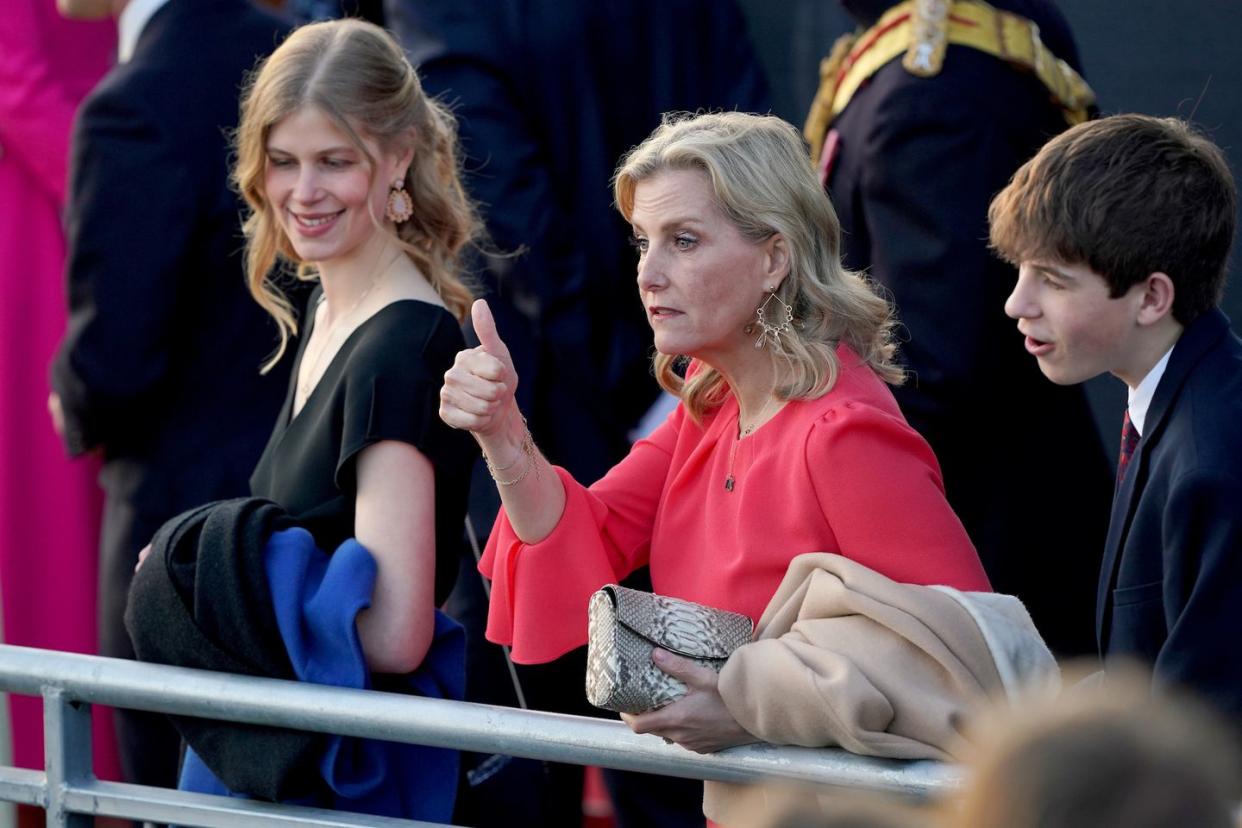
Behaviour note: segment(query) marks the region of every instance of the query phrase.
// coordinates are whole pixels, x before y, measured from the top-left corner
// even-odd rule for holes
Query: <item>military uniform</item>
[[[1092,114],[1095,98],[1078,72],[1076,52],[1066,23],[1047,0],[874,2],[871,16],[857,0],[846,6],[869,26],[840,40],[821,68],[821,84],[805,129],[844,231],[843,255],[848,267],[866,271],[892,294],[903,326],[902,356],[911,378],[895,392],[907,418],[929,440],[942,465],[948,497],[975,543],[995,589],[1022,597],[1052,648],[1060,654],[1092,653],[1094,593],[1111,494],[1111,474],[1082,387],[1057,387],[1043,377],[1002,307],[1017,274],[988,250],[987,206],[1010,177],[1049,137]]]

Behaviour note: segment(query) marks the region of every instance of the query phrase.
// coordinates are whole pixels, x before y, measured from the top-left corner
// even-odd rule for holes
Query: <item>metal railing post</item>
[[[70,786],[88,783],[93,780],[91,730],[91,706],[86,703],[72,701],[62,688],[48,687],[43,690],[45,759],[47,783],[46,825],[50,828],[88,828],[94,824],[93,816],[66,811],[65,793]]]

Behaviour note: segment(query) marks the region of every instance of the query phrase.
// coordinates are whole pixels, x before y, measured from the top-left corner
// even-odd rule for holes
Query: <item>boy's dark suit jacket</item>
[[[69,327],[52,368],[52,385],[62,400],[66,421],[65,443],[71,455],[101,448],[106,499],[100,566],[100,639],[103,654],[128,657],[132,652],[121,618],[136,556],[164,520],[194,505],[248,493],[248,478],[269,434],[284,394],[288,363],[264,377],[258,370],[276,344],[275,327],[246,292],[241,263],[240,203],[228,186],[228,132],[236,126],[242,76],[278,44],[286,27],[240,0],[171,0],[146,23],[130,62],[116,66],[84,102],[73,128],[67,215]],[[171,756],[134,743],[158,724],[129,727],[127,718],[118,728],[127,778],[170,783],[176,771],[175,737]]]
[[[1198,691],[1242,725],[1242,664],[1237,642],[1242,625],[1242,342],[1230,329],[1227,317],[1214,309],[1190,324],[1175,346],[1146,417],[1144,432],[1115,497],[1098,594],[1097,631],[1103,656],[1132,656],[1154,666],[1157,683],[1185,685]]]
[[[827,187],[843,227],[843,254],[848,267],[866,271],[892,293],[902,327],[901,355],[912,377],[894,392],[906,418],[930,443],[942,467],[948,498],[975,544],[994,589],[1021,597],[1051,648],[1062,655],[1094,653],[1091,614],[1113,478],[1082,387],[1057,387],[1043,377],[1003,307],[1017,273],[988,250],[987,205],[1013,174],[1049,138],[1068,126],[1039,80],[987,54],[962,46],[949,46],[939,75],[916,78],[895,57],[864,84],[831,126],[839,135],[839,153]],[[1050,0],[993,0],[992,4],[1038,23],[1042,40],[1055,54],[1077,67],[1078,56],[1068,25]],[[895,0],[851,0],[845,4],[863,21],[879,16]]]

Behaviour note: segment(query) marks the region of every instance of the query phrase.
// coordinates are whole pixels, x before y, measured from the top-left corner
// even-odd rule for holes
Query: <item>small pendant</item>
[[[725,490],[731,493],[734,489],[734,478],[731,473],[726,479],[724,485]]]

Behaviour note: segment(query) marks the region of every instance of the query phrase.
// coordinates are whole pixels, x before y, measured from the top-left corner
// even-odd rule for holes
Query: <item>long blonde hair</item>
[[[666,169],[701,170],[710,179],[718,206],[746,239],[758,243],[780,232],[789,248],[790,271],[776,292],[779,298],[793,307],[796,324],[773,344],[771,354],[780,363],[776,393],[782,399],[813,399],[830,391],[841,369],[834,349],[843,341],[885,381],[899,385],[905,374],[895,363],[892,308],[861,275],[844,269],[840,260],[840,226],[835,213],[816,175],[798,131],[777,117],[728,112],[695,115],[680,113],[668,114],[652,134],[623,158],[613,180],[616,205],[627,221],[631,219],[636,185]],[[654,374],[662,387],[681,398],[695,420],[724,401],[729,389],[722,374],[706,364],[685,380],[676,371],[679,355],[657,354]]]
[[[410,219],[396,227],[394,238],[461,322],[466,318],[473,296],[459,275],[461,253],[480,233],[480,220],[460,181],[455,121],[448,111],[424,94],[419,78],[395,40],[383,29],[364,21],[348,19],[308,24],[295,30],[250,77],[242,98],[240,124],[235,136],[236,161],[232,179],[251,210],[245,221],[247,283],[253,298],[275,319],[280,333],[280,347],[262,369],[267,372],[281,358],[298,327],[294,308],[278,285],[281,262],[295,266],[298,279],[314,279],[314,270],[299,258],[278,223],[264,190],[268,136],[274,125],[305,106],[323,111],[350,138],[375,169],[378,162],[364,146],[363,133],[387,151],[412,147],[414,153],[404,181],[415,207]],[[376,216],[371,216],[380,230],[389,232]]]

